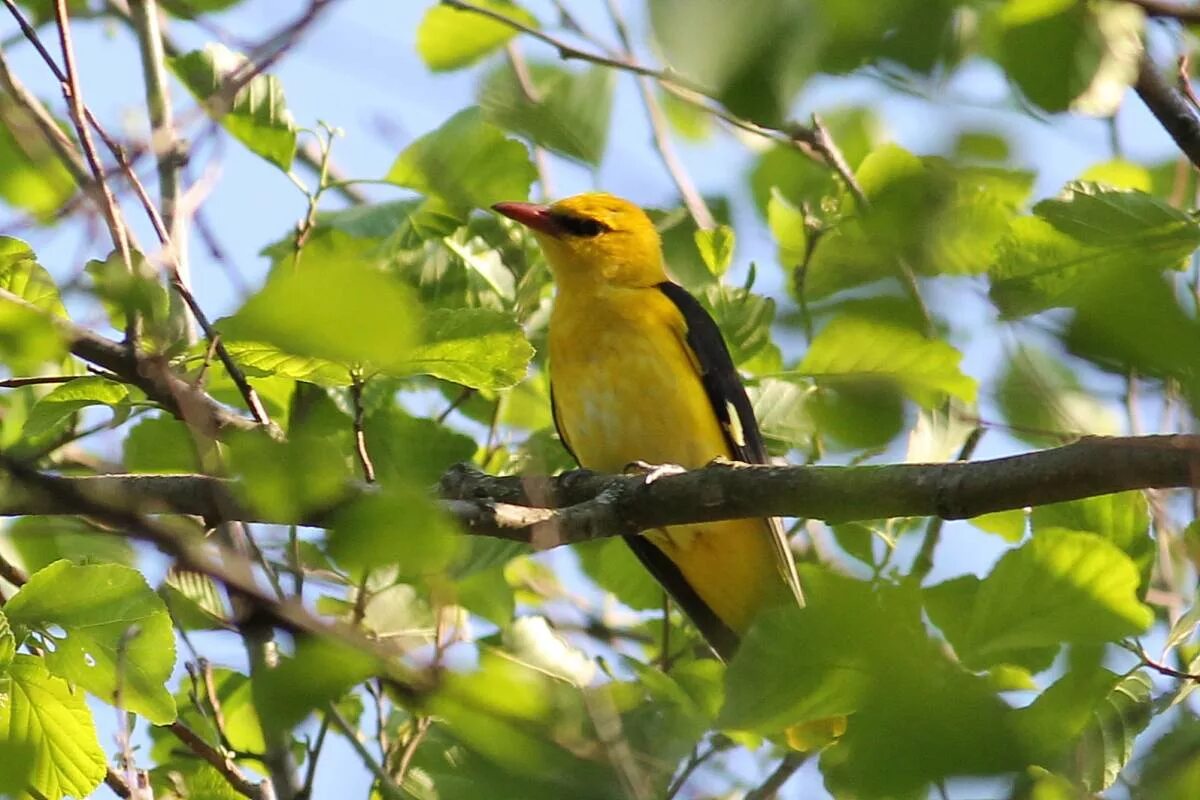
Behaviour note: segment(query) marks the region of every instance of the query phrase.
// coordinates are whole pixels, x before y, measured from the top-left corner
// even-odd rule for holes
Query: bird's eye
[[[572,235],[587,238],[594,237],[606,230],[606,226],[599,221],[591,218],[563,215],[557,220],[563,230]]]

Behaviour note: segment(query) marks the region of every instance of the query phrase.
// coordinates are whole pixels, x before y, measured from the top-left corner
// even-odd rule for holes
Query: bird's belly
[[[702,384],[681,345],[669,330],[662,336],[623,337],[616,344],[602,338],[590,344],[584,358],[573,358],[566,364],[552,363],[551,368],[560,425],[582,466],[599,471],[618,472],[632,461],[698,467],[718,456],[729,456],[728,448]]]

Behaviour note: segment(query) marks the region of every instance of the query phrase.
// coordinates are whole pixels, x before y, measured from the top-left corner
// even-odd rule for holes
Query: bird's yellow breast
[[[633,460],[698,468],[718,457],[732,456],[686,340],[686,324],[673,302],[657,288],[606,287],[582,296],[560,291],[552,314],[549,341],[550,372],[559,427],[582,467],[604,472],[620,472]],[[767,599],[779,594],[781,587],[768,527],[762,519],[755,519],[672,527],[645,535],[673,561],[706,604],[732,629],[742,633]]]

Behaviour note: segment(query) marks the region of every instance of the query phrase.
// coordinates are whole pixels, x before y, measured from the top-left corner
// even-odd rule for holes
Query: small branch
[[[1139,73],[1134,88],[1137,94],[1193,165],[1200,167],[1200,122],[1182,95],[1167,83],[1158,72],[1148,55],[1143,54],[1139,67]]]
[[[250,781],[235,763],[232,758],[216,749],[198,734],[182,722],[176,721],[167,726],[173,735],[196,755],[215,768],[236,792],[254,800],[267,800],[262,785]]]
[[[93,187],[93,180],[87,165],[77,151],[73,142],[59,126],[56,120],[42,102],[19,81],[0,51],[0,85],[14,102],[27,113],[53,151],[75,181],[85,192]]]
[[[69,350],[78,357],[110,372],[122,381],[138,387],[170,413],[180,419],[199,426],[203,432],[213,435],[232,429],[252,430],[261,427],[254,422],[234,413],[174,374],[166,364],[158,359],[132,354],[122,345],[57,315],[50,314],[7,290],[0,289],[0,301],[16,305],[46,316],[65,339]]]
[[[34,385],[64,384],[85,376],[75,375],[49,375],[47,376],[39,376],[12,378],[0,380],[0,388],[17,388]]]
[[[854,175],[848,163],[819,116],[813,113],[810,126],[793,125],[787,131],[793,141],[802,143],[812,148],[831,169],[841,177],[855,198],[860,208],[865,210],[869,204],[864,192]]]
[[[367,449],[364,425],[364,410],[362,400],[362,395],[364,384],[360,376],[354,375],[350,391],[353,407],[353,428],[356,452],[359,461],[363,471],[364,480],[371,485],[376,482],[375,469]]]
[[[412,733],[406,741],[395,770],[395,782],[402,786],[405,777],[418,748],[430,729],[432,722],[431,718],[426,715],[415,719],[415,727]]]
[[[710,758],[718,752],[718,748],[714,745],[710,745],[703,751],[694,748],[686,763],[670,784],[664,796],[664,800],[672,800],[686,784],[691,775]]]
[[[762,784],[745,795],[745,800],[773,800],[784,785],[804,763],[807,755],[798,753],[790,753],[785,756],[777,767]]]
[[[1152,659],[1138,641],[1122,642],[1121,646],[1133,653],[1139,658],[1141,665],[1146,667],[1165,676],[1196,683],[1200,683],[1200,675],[1190,673],[1176,669]]]
[[[376,776],[377,787],[382,795],[390,800],[404,800],[405,794],[381,765],[366,748],[352,727],[332,703],[325,708],[326,715],[349,743],[367,768]]]
[[[169,244],[163,245],[172,248],[168,258],[174,265],[184,286],[189,285],[187,218],[180,211],[180,168],[187,158],[186,148],[176,135],[169,96],[164,46],[157,0],[130,0],[129,8],[140,51],[147,106],[151,129],[151,147],[156,159],[162,217],[168,233]],[[185,341],[190,344],[196,339],[182,296],[177,293],[172,295],[171,318]]]
[[[83,119],[94,128],[112,154],[147,214],[158,239],[167,257],[168,279],[210,341],[216,340],[216,333],[184,281],[179,268],[177,253],[166,225],[121,147],[107,133],[92,113],[80,101],[78,112],[81,138],[87,136],[86,143],[91,144],[89,130]],[[216,352],[258,424],[269,425],[270,420],[257,394],[247,381],[244,374],[222,344],[217,340]],[[21,25],[22,29],[64,87],[64,93],[72,97],[71,88],[74,84],[73,63],[69,62],[66,75],[61,71],[36,34],[10,0],[3,0]],[[104,172],[99,172],[94,150],[85,145],[85,153],[106,198],[111,198],[111,193],[104,180]],[[69,40],[64,21],[60,23],[60,33],[64,38],[64,54],[69,48]],[[120,233],[128,235],[122,220]],[[132,273],[134,263],[127,259],[127,264]],[[54,0],[60,8],[66,0]],[[119,209],[114,204],[113,211],[119,217]]]
[[[84,105],[79,84],[70,30],[70,22],[65,0],[55,0],[54,7],[60,44],[65,67],[65,79],[60,75],[61,86],[83,153],[93,177],[99,205],[106,221],[113,243],[129,273],[133,274],[135,270],[128,231],[115,197],[105,178],[105,172],[98,156],[84,112]],[[129,313],[125,332],[127,345],[133,352],[140,334],[138,319],[134,313]],[[13,5],[10,10],[19,17],[19,13]],[[54,61],[46,54],[49,65]]]

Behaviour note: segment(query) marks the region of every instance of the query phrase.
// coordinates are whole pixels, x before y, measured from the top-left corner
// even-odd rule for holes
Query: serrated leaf
[[[326,359],[310,356],[301,356],[285,352],[275,345],[261,342],[235,340],[225,342],[226,349],[238,364],[268,375],[276,375],[312,383],[325,387],[349,386],[352,382],[350,371],[345,365]]]
[[[404,375],[425,374],[478,389],[497,389],[511,387],[525,376],[534,351],[513,315],[487,309],[435,309],[426,315],[424,325],[424,341],[406,352],[401,361],[392,367],[393,374]]]
[[[230,615],[225,599],[215,581],[206,575],[172,567],[168,572],[160,591],[177,625],[193,629],[222,628],[229,624]]]
[[[517,31],[512,27],[481,14],[436,4],[425,13],[417,30],[416,39],[417,51],[427,66],[433,71],[448,71],[467,66],[492,52],[516,35]],[[507,0],[479,0],[474,4],[532,27],[537,27],[537,20],[521,7]]]
[[[855,316],[841,316],[835,318],[816,335],[797,371],[820,381],[884,380],[896,384],[915,401],[929,409],[948,395],[969,403],[974,401],[977,387],[975,381],[960,371],[961,353],[947,343],[928,339],[905,327]]]
[[[735,365],[740,367],[773,345],[770,328],[775,316],[776,308],[774,299],[744,289],[723,284],[713,284],[705,287],[700,294],[700,298],[720,328]]]
[[[613,70],[596,66],[575,73],[553,64],[528,64],[528,73],[534,100],[530,98],[509,65],[504,65],[486,77],[479,91],[478,101],[486,119],[513,133],[528,137],[534,143],[567,157],[595,166],[601,162],[607,141],[615,82]]]
[[[1164,270],[1182,268],[1184,260],[1200,245],[1200,226],[1181,211],[1140,192],[1119,191],[1093,184],[1075,182],[1067,186],[1064,197],[1040,202],[1034,209],[1036,216],[1016,218],[996,252],[996,261],[991,269],[992,299],[1007,316],[1020,316],[1055,307],[1072,306],[1118,276],[1129,276],[1140,281]]]
[[[97,376],[83,376],[57,386],[38,401],[31,410],[22,434],[31,437],[37,436],[51,429],[63,419],[87,407],[97,405],[109,406],[117,417],[128,414],[131,392],[126,385]]]
[[[45,797],[57,799],[65,796],[86,797],[98,786],[106,774],[106,757],[98,742],[92,716],[85,703],[82,693],[73,692],[66,681],[48,673],[42,659],[27,655],[16,655],[6,675],[0,676],[0,749],[13,753],[22,753],[33,762],[29,774],[30,786]]]
[[[179,79],[205,108],[206,112],[220,123],[231,134],[253,152],[287,172],[295,154],[297,132],[291,113],[287,108],[281,83],[273,75],[257,74],[230,98],[226,95],[226,81],[244,71],[245,57],[218,43],[210,43],[202,49],[168,59],[168,65]]]
[[[119,685],[124,706],[157,724],[167,724],[176,718],[175,704],[165,685],[174,667],[175,651],[173,628],[165,606],[137,570],[114,564],[77,566],[63,560],[36,571],[5,607],[12,625],[36,631],[54,647],[44,658],[50,670],[76,683],[111,704]]]
[[[1158,552],[1156,543],[1150,535],[1150,513],[1147,499],[1141,491],[1128,491],[1066,502],[1036,506],[1031,512],[1031,523],[1035,536],[1043,529],[1063,528],[1099,534],[1125,552],[1139,569],[1143,585],[1149,580],[1151,569]]]
[[[978,669],[1012,660],[1012,653],[1037,648],[1054,647],[1063,643],[1100,644],[1143,632],[1152,623],[1153,613],[1138,600],[1139,573],[1132,561],[1111,542],[1095,534],[1053,529],[1042,531],[1023,546],[1006,554],[979,586],[971,614],[959,636],[949,636],[963,662]]]
[[[497,202],[526,199],[537,173],[524,144],[507,138],[499,128],[486,121],[478,108],[468,108],[456,114],[435,130],[419,138],[400,153],[384,178],[388,182],[438,197],[455,209],[485,208]]]
[[[776,449],[785,451],[805,444],[813,435],[815,428],[810,405],[813,394],[812,389],[790,381],[771,378],[763,378],[746,388],[761,432],[767,443],[777,445]]]

